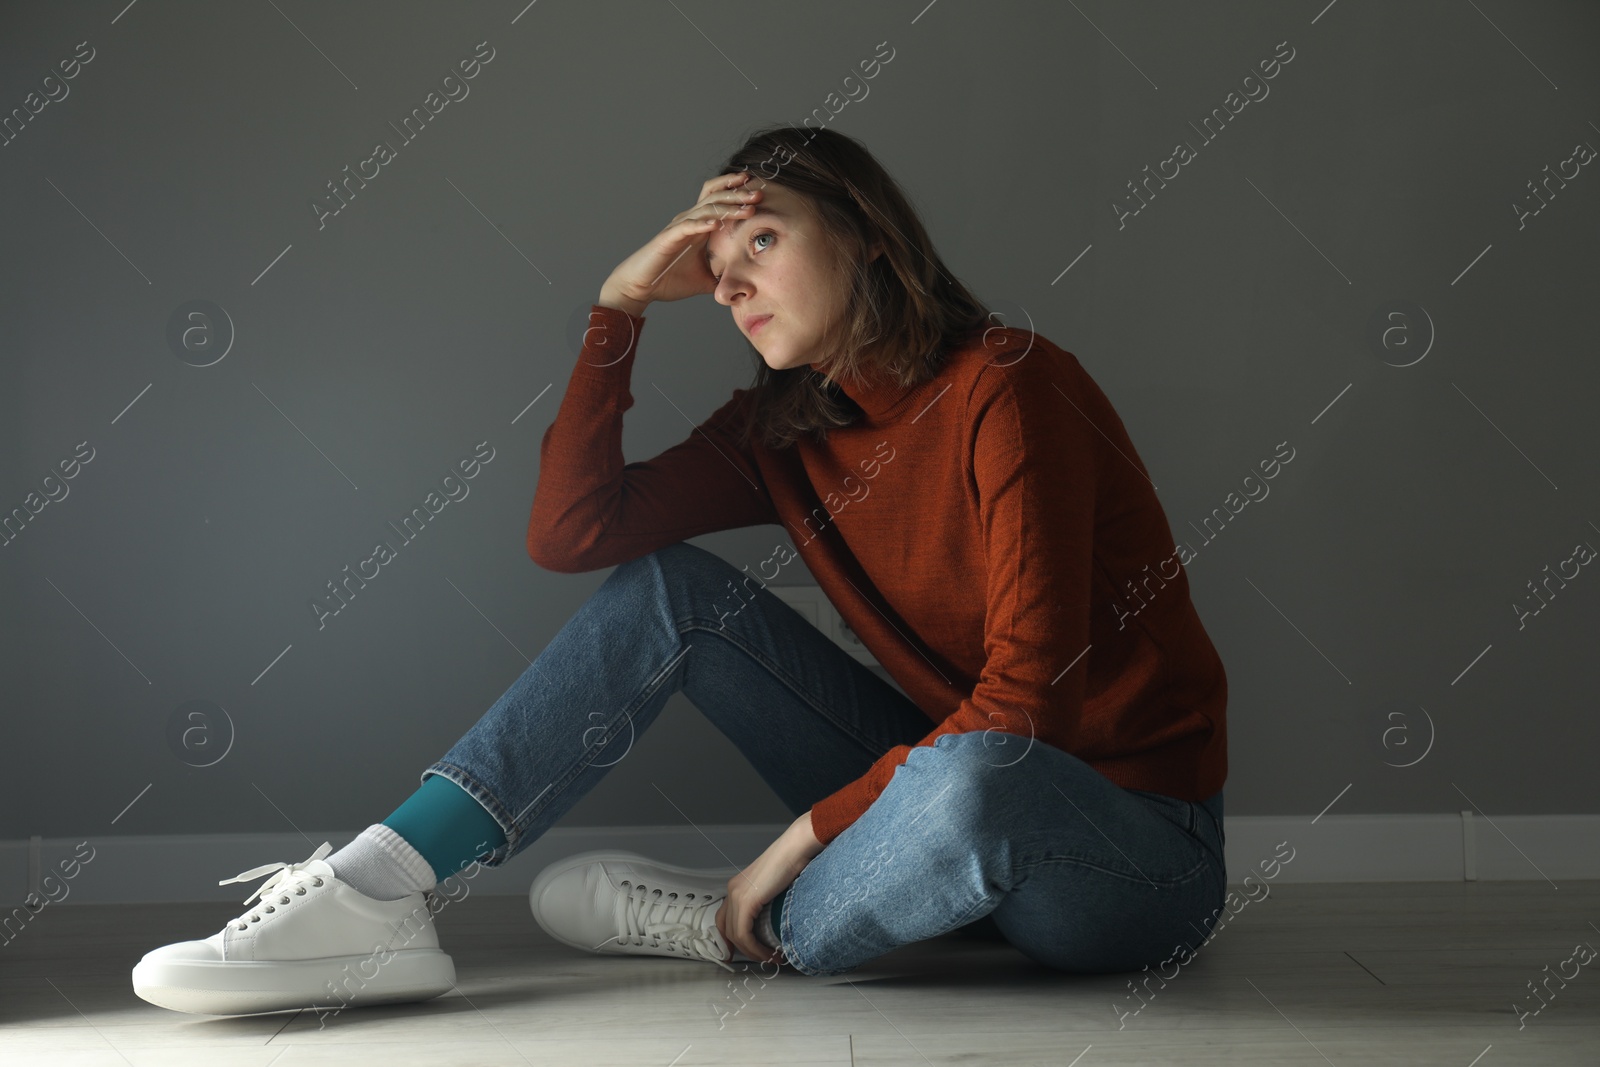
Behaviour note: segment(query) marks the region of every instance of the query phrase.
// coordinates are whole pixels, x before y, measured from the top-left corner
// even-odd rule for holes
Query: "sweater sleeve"
[[[825,846],[865,813],[915,747],[933,746],[943,736],[967,732],[986,733],[983,759],[999,768],[1017,763],[1038,745],[1046,723],[1058,724],[1050,732],[1069,735],[1082,714],[1088,660],[1098,433],[1081,411],[1089,407],[1076,385],[1082,372],[1070,355],[1063,360],[1025,359],[1007,368],[985,367],[968,406],[971,458],[986,558],[984,664],[973,693],[915,746],[900,745],[886,751],[863,775],[812,806],[812,831]]]
[[[680,442],[650,460],[625,463],[622,451],[623,414],[634,404],[629,382],[644,318],[598,304],[591,306],[589,330],[557,415],[542,438],[540,471],[526,535],[529,558],[548,570],[576,574],[630,561],[670,544],[713,531],[779,522],[754,455],[736,439],[751,393],[742,389]]]

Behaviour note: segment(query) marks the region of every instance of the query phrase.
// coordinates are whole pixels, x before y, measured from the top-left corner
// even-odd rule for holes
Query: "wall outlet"
[[[872,654],[840,616],[819,586],[777,586],[769,585],[765,588],[790,605],[834,642],[860,662],[870,666],[881,666]]]

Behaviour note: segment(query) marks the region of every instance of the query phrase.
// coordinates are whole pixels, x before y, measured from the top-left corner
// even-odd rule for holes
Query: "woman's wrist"
[[[802,846],[813,856],[823,851],[824,847],[816,835],[812,827],[811,812],[808,810],[791,824],[790,832],[796,836]]]
[[[595,303],[599,306],[604,306],[623,311],[635,317],[642,317],[647,305],[645,305],[617,294],[608,292],[603,289]]]

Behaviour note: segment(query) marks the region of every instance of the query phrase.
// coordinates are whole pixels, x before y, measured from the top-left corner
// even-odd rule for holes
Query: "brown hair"
[[[861,411],[835,383],[887,377],[908,388],[933,378],[951,347],[974,331],[990,325],[988,309],[944,266],[914,208],[892,177],[859,141],[829,129],[802,129],[784,125],[757,130],[730,158],[719,173],[745,170],[797,193],[812,207],[847,286],[846,310],[816,371],[806,366],[773,371],[751,343],[756,372],[750,389],[755,396],[742,432],[745,443],[759,425],[762,445],[775,449],[787,448],[804,432],[824,442],[828,428],[852,424]],[[884,251],[869,263],[865,252],[876,245]]]

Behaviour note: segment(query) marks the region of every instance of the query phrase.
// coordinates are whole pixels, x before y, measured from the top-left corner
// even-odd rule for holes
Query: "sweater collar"
[[[919,411],[952,383],[951,369],[965,350],[973,345],[985,345],[991,334],[998,334],[998,344],[1005,345],[1010,339],[1007,335],[993,330],[985,330],[980,340],[975,334],[956,343],[953,350],[946,353],[933,377],[917,385],[906,387],[899,385],[886,370],[871,368],[865,371],[867,379],[841,378],[834,385],[860,407],[873,422],[889,422],[908,412]]]
[[[852,400],[875,422],[882,421],[900,412],[914,396],[922,392],[924,386],[902,387],[887,372],[872,369],[867,371],[868,378],[841,378],[836,382],[837,388]]]

